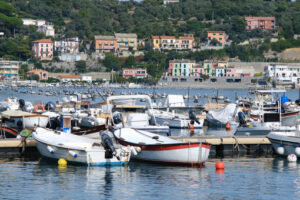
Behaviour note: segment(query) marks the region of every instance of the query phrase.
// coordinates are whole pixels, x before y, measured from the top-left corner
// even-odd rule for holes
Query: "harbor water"
[[[213,199],[300,199],[300,163],[288,163],[286,159],[274,158],[256,158],[242,157],[240,158],[229,158],[223,159],[227,168],[223,171],[216,171],[214,166],[218,159],[209,159],[204,168],[198,168],[178,167],[131,162],[127,167],[90,167],[69,165],[65,168],[60,168],[53,162],[47,160],[7,158],[0,158],[1,165],[0,172],[1,187],[0,191],[1,199],[131,199]]]
[[[265,157],[235,157],[222,159],[225,164],[225,170],[216,170],[215,165],[220,159],[210,157],[203,168],[196,168],[158,165],[136,162],[131,162],[127,167],[91,167],[72,165],[65,167],[58,167],[56,162],[43,159],[39,157],[29,157],[22,158],[18,157],[2,156],[0,160],[1,165],[0,172],[1,187],[0,192],[1,199],[173,199],[296,199],[300,199],[300,162],[289,163],[285,158]],[[0,93],[0,102],[9,97],[14,97],[35,103],[45,103],[51,101],[61,101],[62,97],[67,96],[63,94],[50,96],[39,95],[35,93],[19,93],[5,86]],[[207,129],[209,130],[196,130],[192,133],[188,130],[172,130],[171,135],[185,136],[201,134],[220,135],[233,134],[224,130]],[[217,95],[216,90],[199,89],[189,91],[190,96],[197,95],[204,96],[198,100],[200,105],[206,103],[208,98]],[[234,103],[236,96],[245,97],[250,97],[247,90],[220,90],[217,94],[227,97]],[[188,94],[188,90],[172,89],[160,89],[155,92],[170,94]],[[153,89],[125,89],[126,93],[152,93]],[[285,94],[294,101],[298,98],[298,90],[290,90]],[[67,88],[67,90],[82,92],[87,90],[80,88]],[[98,96],[91,102],[104,102],[103,98]],[[124,88],[112,90],[117,93],[123,92]],[[36,91],[48,89],[32,88]],[[99,87],[96,91],[103,91]],[[29,88],[20,88],[24,90]]]

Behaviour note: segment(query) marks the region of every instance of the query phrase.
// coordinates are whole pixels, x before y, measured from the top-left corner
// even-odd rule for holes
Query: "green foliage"
[[[124,64],[122,65],[125,67],[130,68],[134,67],[135,63],[136,65],[136,60],[134,56],[130,56],[128,57],[127,57]]]
[[[262,72],[258,72],[260,73],[256,73],[255,72],[254,77],[260,77],[264,75],[264,73]]]
[[[289,39],[287,40],[280,40],[276,42],[271,44],[271,47],[273,51],[281,52],[282,51],[288,48],[299,47],[300,47],[300,41],[298,38],[297,40],[293,39]]]
[[[76,61],[75,65],[76,71],[76,72],[81,73],[85,73],[87,69],[86,62],[87,61],[79,60],[81,61]]]
[[[34,80],[39,81],[39,75],[35,74],[31,74],[27,76],[27,79],[30,80]]]
[[[103,61],[104,66],[106,67],[108,71],[113,71],[111,70],[118,71],[120,68],[120,66],[118,57],[111,53],[107,53],[106,55],[105,53],[105,59]]]

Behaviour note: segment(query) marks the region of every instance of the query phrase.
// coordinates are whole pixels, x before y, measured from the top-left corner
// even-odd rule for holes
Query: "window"
[[[222,40],[222,38],[219,38],[219,40]]]
[[[158,44],[158,40],[156,40],[156,44]]]

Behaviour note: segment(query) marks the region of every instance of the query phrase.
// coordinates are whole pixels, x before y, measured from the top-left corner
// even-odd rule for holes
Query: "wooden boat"
[[[31,113],[18,110],[8,110],[1,113],[2,117],[2,121],[9,127],[16,128],[27,128],[32,129],[36,127],[46,127],[49,121],[49,117],[44,115],[38,114],[33,114]]]
[[[96,165],[104,166],[109,165],[124,165],[128,163],[130,159],[131,153],[131,149],[128,147],[114,148],[107,144],[106,139],[102,139],[102,144],[98,138],[98,140],[85,137],[48,129],[42,128],[37,128],[33,134],[33,138],[37,141],[37,148],[41,155],[45,157],[58,160],[58,159],[63,158],[70,162],[84,164],[91,166]]]
[[[136,155],[133,155],[133,158],[144,161],[155,162],[165,164],[175,164],[197,166],[202,166],[208,158],[210,150],[210,144],[203,142],[197,142],[187,143],[179,141],[163,136],[145,131],[138,130],[127,128],[122,128],[114,131],[114,135],[118,142],[123,145],[128,145],[142,148],[140,152]]]

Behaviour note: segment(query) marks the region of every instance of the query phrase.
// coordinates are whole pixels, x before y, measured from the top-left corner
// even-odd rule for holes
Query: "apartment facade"
[[[37,40],[32,42],[32,49],[34,57],[39,60],[52,60],[53,58],[53,44],[51,39],[40,39],[42,40]]]
[[[171,76],[192,76],[194,71],[195,70],[193,70],[196,64],[197,63],[193,60],[172,60],[168,62],[170,63],[169,64],[168,75]]]
[[[0,60],[0,76],[5,77],[11,79],[18,79],[19,70],[20,62],[18,61],[1,60]]]
[[[147,71],[147,69],[143,68],[123,68],[122,71],[122,76],[127,79],[131,77],[136,78],[146,78],[148,76]]]
[[[36,26],[38,31],[43,32],[44,32],[46,36],[50,36],[54,37],[55,36],[55,32],[54,25],[45,21],[46,20],[38,20],[27,18],[23,18],[22,21],[23,21],[23,25],[27,26],[31,25]]]
[[[118,51],[131,50],[129,49],[136,50],[137,50],[137,35],[134,33],[115,33],[115,37],[117,41],[117,42]]]
[[[55,50],[59,52],[60,53],[73,53],[71,54],[79,53],[79,38],[77,37],[73,37],[75,38],[67,38],[63,40],[55,41],[54,44]]]
[[[267,65],[269,66],[265,66],[264,73],[265,71],[265,77],[269,77],[274,80],[281,82],[286,82],[299,83],[300,81],[300,66],[295,67],[297,66],[278,65]]]
[[[225,31],[207,31],[208,36],[207,34],[208,43],[210,44],[213,39],[217,40],[218,42],[217,46],[224,46],[226,45],[226,41],[227,37]]]
[[[194,45],[194,37],[192,36],[182,36],[178,38],[177,38],[174,36],[152,36],[152,41],[153,49],[164,50],[174,50],[172,49],[179,50],[192,50]]]
[[[99,36],[94,36],[94,40],[95,50],[97,52],[114,52],[116,51],[118,47],[117,43],[117,39],[113,36],[97,35]]]
[[[245,17],[245,20],[247,24],[246,29],[247,30],[253,30],[259,28],[257,29],[267,30],[271,30],[275,29],[275,17]]]

